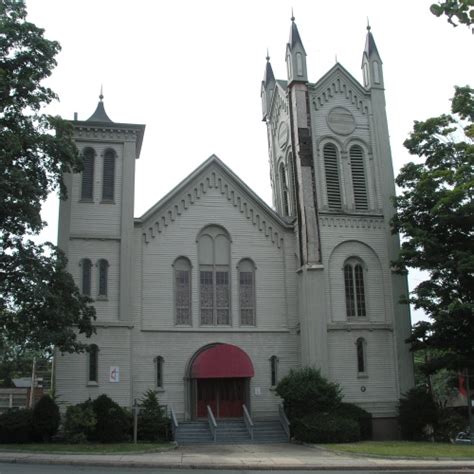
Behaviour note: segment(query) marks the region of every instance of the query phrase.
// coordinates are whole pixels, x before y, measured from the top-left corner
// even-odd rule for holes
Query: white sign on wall
[[[261,394],[261,388],[259,387],[255,387],[255,388],[254,392],[256,396],[260,396]]]
[[[109,382],[116,383],[120,381],[120,368],[117,366],[112,366],[110,367],[109,376]]]

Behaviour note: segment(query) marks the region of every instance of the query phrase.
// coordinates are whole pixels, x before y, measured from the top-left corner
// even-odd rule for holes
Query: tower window
[[[114,201],[115,174],[115,163],[116,159],[114,150],[110,149],[106,149],[104,156],[103,176],[102,199],[104,201]]]
[[[296,63],[297,75],[301,77],[302,76],[304,75],[303,66],[303,60],[302,53],[298,52],[296,54]]]
[[[332,143],[329,143],[324,146],[323,151],[324,163],[326,179],[327,197],[329,209],[337,210],[341,209],[341,194],[339,172],[338,154],[336,146]]]
[[[355,259],[350,259],[344,266],[344,279],[345,287],[346,309],[347,317],[366,317],[366,312],[365,293],[363,268],[361,262]]]
[[[282,211],[284,216],[289,216],[289,198],[287,180],[285,167],[283,163],[281,163],[279,169],[280,181],[281,189]]]
[[[162,389],[164,385],[163,380],[163,365],[164,361],[163,357],[159,356],[158,355],[155,359],[155,370],[156,382],[156,386],[158,389]]]
[[[245,259],[240,262],[238,267],[239,277],[239,296],[240,318],[240,324],[247,326],[255,326],[256,322],[255,305],[255,267],[252,261],[248,259]]]
[[[88,382],[93,382],[98,383],[98,357],[99,349],[97,345],[93,344],[89,346],[88,361]]]
[[[274,355],[270,357],[270,361],[271,379],[271,386],[273,387],[277,385],[278,381],[278,360],[277,356]]]
[[[182,257],[177,259],[174,263],[175,293],[175,321],[177,325],[191,325],[191,264],[187,258]]]
[[[230,260],[230,238],[225,230],[217,226],[207,226],[200,234],[198,238],[199,268],[200,296],[200,309],[201,325],[230,325],[230,280],[229,276]]]
[[[350,160],[351,168],[354,199],[354,205],[356,210],[368,210],[368,202],[366,180],[364,162],[364,156],[362,148],[358,145],[353,145],[350,150]]]
[[[91,148],[84,148],[83,155],[83,167],[81,189],[81,199],[86,200],[93,201],[93,187],[94,177],[95,155],[95,151]]]
[[[98,296],[101,297],[106,297],[108,292],[108,269],[109,265],[107,260],[103,259],[101,259],[98,264],[99,270],[99,281]]]
[[[82,294],[89,296],[91,295],[91,285],[92,263],[90,259],[84,258],[81,262],[81,284]]]
[[[366,352],[366,342],[364,338],[358,338],[356,342],[357,369],[359,375],[364,375],[367,373]]]

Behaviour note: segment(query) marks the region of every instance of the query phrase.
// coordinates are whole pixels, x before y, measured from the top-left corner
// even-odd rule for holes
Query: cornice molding
[[[322,227],[354,228],[371,229],[384,229],[385,222],[383,217],[370,216],[336,216],[334,215],[330,216],[320,215],[320,222]]]

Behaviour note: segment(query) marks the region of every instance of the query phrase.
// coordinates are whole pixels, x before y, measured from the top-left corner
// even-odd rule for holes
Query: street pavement
[[[0,463],[42,464],[88,466],[131,467],[151,467],[160,468],[216,470],[220,469],[247,470],[350,470],[358,471],[421,470],[428,472],[447,469],[474,473],[474,460],[442,459],[408,459],[372,457],[337,453],[315,446],[286,443],[285,444],[193,445],[183,446],[155,453],[98,455],[94,454],[46,454],[42,453],[0,452]]]

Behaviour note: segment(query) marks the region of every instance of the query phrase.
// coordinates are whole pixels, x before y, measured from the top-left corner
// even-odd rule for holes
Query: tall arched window
[[[303,66],[303,58],[302,53],[298,52],[296,54],[296,62],[297,74],[298,76],[302,76],[304,75]]]
[[[92,267],[92,263],[90,259],[84,258],[81,262],[80,267],[81,265],[81,286],[82,294],[89,296],[91,295],[91,285]]]
[[[176,259],[173,265],[174,269],[175,291],[175,323],[178,325],[191,325],[191,265],[188,259],[181,256],[180,258]]]
[[[89,346],[88,355],[88,382],[93,382],[98,383],[98,361],[99,349],[97,345],[93,344]]]
[[[114,201],[115,174],[115,166],[116,156],[115,151],[111,149],[106,149],[104,156],[103,172],[102,201]]]
[[[282,162],[279,167],[279,172],[281,192],[282,208],[282,212],[284,216],[289,216],[289,202],[288,189],[286,173],[285,167]]]
[[[350,148],[350,160],[352,177],[352,181],[354,197],[354,205],[356,210],[368,210],[368,202],[366,181],[363,150],[360,145],[355,145]]]
[[[366,342],[364,338],[358,338],[356,342],[357,369],[358,375],[366,375],[367,373],[366,346]]]
[[[296,182],[295,166],[293,160],[293,155],[290,151],[287,158],[288,170],[289,192],[291,200],[291,206],[290,211],[292,215],[296,215],[297,202],[297,198],[296,191],[297,187]]]
[[[324,145],[323,152],[326,182],[328,207],[335,210],[341,209],[341,194],[339,172],[339,167],[338,152],[336,146],[332,143],[328,143]]]
[[[98,263],[99,276],[98,287],[98,297],[107,297],[108,291],[108,271],[109,265],[107,260],[101,259]]]
[[[159,389],[163,389],[164,384],[163,371],[163,366],[164,360],[162,356],[157,356],[155,359],[155,379],[156,387]]]
[[[200,315],[201,325],[230,325],[230,274],[229,270],[230,266],[230,239],[228,234],[223,228],[216,226],[208,226],[200,232],[198,239],[199,267],[200,291]]]
[[[239,297],[240,319],[240,324],[247,326],[255,326],[256,322],[256,308],[255,285],[255,267],[253,262],[249,259],[244,259],[238,264],[239,282]]]
[[[271,381],[271,386],[273,387],[277,385],[278,381],[278,357],[274,355],[270,357],[270,361]]]
[[[364,271],[362,263],[357,259],[350,259],[345,263],[344,268],[345,297],[346,299],[346,313],[348,317],[365,317],[366,315],[365,291],[364,282]]]
[[[95,150],[89,147],[83,150],[83,167],[81,189],[81,200],[87,200],[92,201],[93,199],[94,170],[95,164]]]

